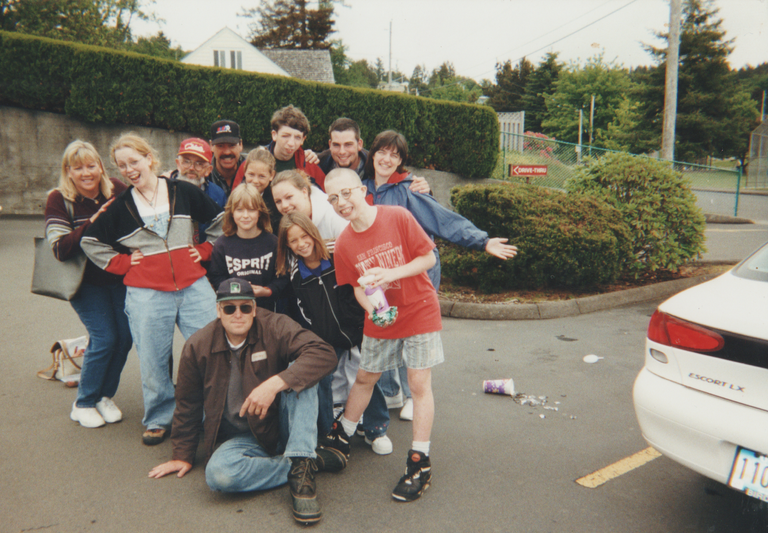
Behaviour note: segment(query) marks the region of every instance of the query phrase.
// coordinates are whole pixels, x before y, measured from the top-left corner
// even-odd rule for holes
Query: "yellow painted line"
[[[587,488],[595,488],[615,478],[639,467],[662,455],[652,447],[649,447],[644,450],[583,477],[576,480],[577,483]]]

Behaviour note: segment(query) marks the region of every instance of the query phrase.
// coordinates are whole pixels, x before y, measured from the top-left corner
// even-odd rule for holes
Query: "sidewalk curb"
[[[705,222],[715,224],[756,224],[753,220],[741,217],[726,215],[713,214],[705,213]]]
[[[667,298],[683,290],[714,278],[721,274],[709,274],[691,278],[679,279],[631,289],[575,299],[526,304],[489,304],[469,303],[440,299],[441,314],[445,317],[482,320],[528,320],[558,318],[586,314],[626,305]]]

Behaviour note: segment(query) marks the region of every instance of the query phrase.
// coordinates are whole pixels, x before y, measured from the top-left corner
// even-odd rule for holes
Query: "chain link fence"
[[[502,133],[502,146],[512,146],[519,149],[502,149],[492,177],[499,180],[530,184],[564,190],[566,182],[588,158],[598,158],[612,150],[552,140],[541,134],[525,135]],[[673,162],[675,170],[680,171],[689,181],[698,199],[698,203],[705,213],[738,216],[740,193],[745,188],[739,168],[725,168],[680,162]],[[643,154],[636,157],[648,157]]]

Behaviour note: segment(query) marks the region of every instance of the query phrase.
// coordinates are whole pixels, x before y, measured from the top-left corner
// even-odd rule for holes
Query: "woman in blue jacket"
[[[436,236],[455,244],[472,249],[484,251],[503,260],[513,258],[517,252],[517,247],[507,244],[508,238],[490,238],[486,232],[479,229],[464,217],[442,206],[432,196],[412,192],[409,187],[414,176],[404,168],[408,157],[408,148],[406,140],[403,135],[393,130],[387,130],[377,135],[370,149],[365,166],[365,178],[363,182],[368,191],[367,200],[369,204],[394,205],[406,207],[429,236]],[[400,415],[401,419],[412,420],[412,404],[403,367],[400,367],[400,378],[404,395],[404,405]],[[390,398],[398,395],[396,376],[394,370],[383,374],[380,382],[385,393]],[[435,289],[439,291],[440,277],[440,263],[437,247],[434,251],[437,260],[434,267],[427,272]]]

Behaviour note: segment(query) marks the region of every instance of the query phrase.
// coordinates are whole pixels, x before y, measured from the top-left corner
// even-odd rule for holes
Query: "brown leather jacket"
[[[212,455],[224,410],[230,375],[230,348],[221,322],[217,319],[191,336],[184,346],[180,361],[175,395],[176,402],[171,435],[174,460],[183,460],[193,465],[201,431],[204,431],[204,443],[207,459]],[[313,333],[303,328],[287,316],[257,308],[255,318],[241,355],[243,389],[246,396],[256,387],[274,375],[278,375],[296,392],[311,387],[335,369],[337,361],[334,349]],[[261,445],[271,454],[275,455],[279,436],[279,394],[262,421],[256,416],[247,415],[249,426]]]

